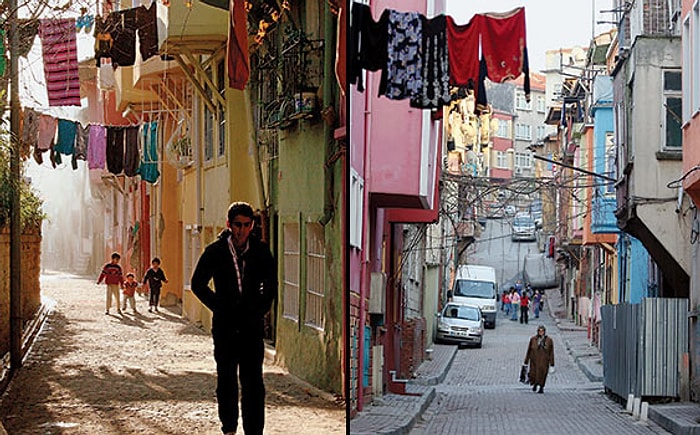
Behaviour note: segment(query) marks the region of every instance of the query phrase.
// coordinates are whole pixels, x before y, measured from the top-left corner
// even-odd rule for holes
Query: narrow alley
[[[162,307],[159,313],[148,313],[146,298],[137,295],[137,315],[129,308],[122,314],[104,315],[105,285],[95,285],[95,279],[59,273],[48,273],[41,276],[42,296],[57,302],[19,372],[13,380],[0,403],[0,420],[10,435],[35,434],[220,434],[215,395],[216,376],[210,335],[180,318],[179,307]],[[291,428],[304,428],[303,434],[345,434],[345,407],[332,396],[297,379],[273,363],[274,353],[267,350],[264,371],[266,390],[266,434],[288,433]]]

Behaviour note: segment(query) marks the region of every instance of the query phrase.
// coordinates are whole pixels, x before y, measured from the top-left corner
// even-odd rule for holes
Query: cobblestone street
[[[56,305],[20,371],[2,397],[0,418],[9,435],[40,434],[220,434],[215,395],[216,376],[210,335],[183,320],[177,307],[161,308],[160,313],[148,313],[146,298],[136,295],[138,315],[129,310],[120,316],[113,307],[109,316],[104,313],[105,285],[95,285],[95,280],[52,272],[41,277],[42,295],[56,301]],[[266,361],[264,373],[266,389],[266,433],[345,434],[345,408],[329,394],[313,388]]]
[[[574,362],[568,353],[561,333],[548,313],[526,325],[510,321],[501,313],[495,330],[487,330],[482,349],[459,349],[445,380],[436,387],[436,397],[410,433],[414,434],[480,434],[528,433],[546,435],[587,433],[592,434],[660,434],[668,432],[652,422],[640,423],[624,412],[624,407],[604,395],[602,383],[590,381]],[[544,394],[533,393],[530,387],[518,382],[519,369],[524,359],[528,338],[535,334],[538,324],[544,324],[555,345],[555,373],[549,375]]]

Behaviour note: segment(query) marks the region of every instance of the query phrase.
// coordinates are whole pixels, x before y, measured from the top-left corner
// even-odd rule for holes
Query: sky
[[[561,1],[551,0],[491,0],[487,1],[469,0],[447,0],[446,14],[452,16],[458,24],[466,24],[474,14],[488,12],[505,12],[520,6],[525,6],[527,44],[531,71],[539,71],[544,68],[545,60],[545,51],[555,49],[589,45],[594,27],[596,35],[611,29],[612,24],[593,24],[593,11],[595,10],[595,21],[614,21],[614,13],[600,13],[599,11],[612,9],[613,0],[565,0]]]

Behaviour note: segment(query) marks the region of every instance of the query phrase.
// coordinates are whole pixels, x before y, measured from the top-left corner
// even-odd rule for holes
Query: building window
[[[537,111],[541,113],[544,113],[546,110],[546,100],[544,96],[538,96],[536,101],[537,107]]]
[[[205,162],[213,159],[214,155],[214,136],[215,114],[210,110],[207,104],[203,103],[203,123],[204,157]],[[207,86],[205,89],[206,98],[210,101],[212,101],[212,94],[211,89]],[[212,78],[212,70],[210,66],[205,71],[208,77]]]
[[[510,131],[510,122],[511,121],[507,120],[498,119],[498,127],[496,132],[496,136],[498,137],[505,138],[510,138],[509,129]]]
[[[299,304],[300,282],[300,243],[299,224],[295,223],[285,223],[283,226],[284,256],[283,317],[297,321],[299,320]]]
[[[692,45],[690,38],[691,38],[690,15],[683,21],[682,32],[682,65],[684,65],[682,76],[683,84],[682,83],[683,91],[686,95],[686,96],[691,95],[691,89],[698,87],[691,84],[696,82],[691,81],[691,77],[696,73],[691,62],[693,58],[691,50]],[[692,97],[684,99],[683,104],[683,123],[690,121],[691,115],[691,102],[695,100]]]
[[[363,229],[363,211],[364,189],[364,181],[356,171],[351,168],[350,202],[350,212],[351,216],[350,223],[350,246],[361,249]]]
[[[681,70],[665,70],[663,73],[663,89],[664,94],[663,98],[664,104],[663,111],[664,129],[665,139],[664,143],[666,149],[680,150],[682,143],[682,133],[681,128],[682,122],[681,118],[682,114],[682,95]]]
[[[218,124],[218,143],[217,156],[219,157],[224,156],[226,149],[226,126],[225,107],[219,105],[218,108],[217,120]],[[217,64],[217,88],[221,96],[225,99],[226,83],[225,64],[222,58]]]
[[[515,167],[524,169],[529,170],[532,166],[532,159],[530,153],[522,152],[516,152],[514,156],[515,162]]]
[[[616,171],[617,161],[616,163],[617,152],[614,141],[614,132],[606,132],[605,137],[605,175],[616,180]],[[614,196],[616,192],[614,182],[607,181],[605,188],[606,196]]]
[[[690,65],[690,73],[691,93],[686,95],[691,95],[691,105],[690,107],[693,112],[700,110],[700,86],[698,80],[700,77],[700,56],[697,51],[700,49],[700,1],[695,1],[692,8],[690,27],[690,32],[692,36],[692,41],[690,49],[691,62],[687,65]]]
[[[543,139],[546,135],[546,126],[542,125],[544,126],[537,126],[537,132],[536,139],[539,140]]]
[[[521,110],[531,110],[532,108],[531,102],[527,102],[524,92],[520,91],[516,91],[516,109]]]
[[[306,227],[306,256],[307,266],[305,324],[317,329],[324,330],[325,318],[325,289],[326,285],[325,274],[326,267],[324,227],[318,223],[308,223]]]
[[[499,168],[508,168],[508,161],[506,152],[500,151],[496,151],[496,167]]]
[[[531,140],[531,127],[530,125],[522,124],[516,124],[515,134],[515,138],[518,140]]]

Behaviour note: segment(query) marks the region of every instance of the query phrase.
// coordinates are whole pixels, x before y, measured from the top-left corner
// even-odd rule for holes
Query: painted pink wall
[[[700,142],[700,116],[693,116],[683,128],[683,173],[687,173],[693,167],[700,164],[700,148],[696,146],[689,146]],[[683,187],[691,196],[696,204],[700,204],[700,171],[695,171],[690,173],[683,183]],[[681,22],[689,15],[692,8],[693,0],[682,0],[682,18]],[[691,56],[698,56],[700,47],[692,47],[692,37],[691,39]],[[691,94],[692,89],[683,89],[683,97],[688,99]],[[700,85],[696,83],[691,83],[691,87]],[[685,68],[687,66],[681,65]]]

